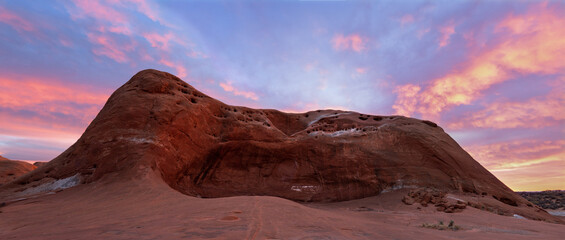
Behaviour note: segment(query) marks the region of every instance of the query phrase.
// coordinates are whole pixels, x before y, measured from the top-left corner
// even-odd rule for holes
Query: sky
[[[113,91],[129,80],[138,71],[149,68],[170,72],[208,95],[231,105],[241,105],[256,108],[271,108],[289,112],[302,112],[320,109],[341,109],[376,115],[402,115],[435,121],[480,163],[515,191],[534,191],[565,188],[565,13],[565,1],[316,1],[281,0],[277,1],[238,1],[66,0],[56,1],[0,0],[0,155],[12,159],[38,161],[48,161],[60,154],[77,140]]]

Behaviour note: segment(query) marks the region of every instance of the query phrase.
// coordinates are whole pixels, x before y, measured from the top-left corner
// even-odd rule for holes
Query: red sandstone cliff
[[[507,187],[477,162],[435,123],[399,116],[375,116],[345,111],[321,110],[298,114],[285,113],[275,110],[254,109],[227,105],[200,92],[173,75],[155,70],[145,70],[138,73],[112,94],[104,107],[76,143],[56,158],[33,173],[19,179],[13,186],[24,186],[49,179],[60,179],[79,175],[83,184],[110,178],[135,178],[149,171],[154,173],[172,188],[191,196],[218,197],[245,195],[269,195],[300,201],[342,201],[377,195],[383,191],[404,188],[430,187],[441,191],[464,193],[498,200],[501,204],[526,209],[521,214],[534,219],[550,219],[549,215],[539,211]]]

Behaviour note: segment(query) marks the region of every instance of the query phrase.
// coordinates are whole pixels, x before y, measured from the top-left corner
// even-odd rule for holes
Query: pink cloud
[[[188,74],[186,70],[181,64],[171,61],[174,54],[171,49],[175,44],[182,46],[186,49],[186,56],[194,58],[207,58],[206,54],[195,50],[190,41],[182,38],[179,35],[167,30],[176,27],[165,25],[165,21],[159,17],[156,11],[156,7],[147,1],[143,0],[103,0],[99,1],[81,0],[73,0],[74,6],[67,5],[69,12],[73,19],[90,18],[94,20],[94,27],[89,28],[90,32],[87,34],[89,41],[95,45],[92,50],[94,54],[108,57],[120,63],[130,62],[133,57],[131,54],[137,54],[140,59],[153,62],[153,61],[175,69],[180,77],[184,77]],[[139,17],[129,14],[130,11],[121,11],[133,8],[146,17],[164,26],[166,34],[161,34],[154,32],[140,32],[140,29],[132,28],[129,22],[133,22]],[[144,38],[155,49],[159,51],[155,54],[145,51],[133,51],[138,44],[135,40],[139,37]]]
[[[180,64],[176,63],[173,62],[165,59],[162,59],[158,62],[164,65],[172,68],[176,70],[176,74],[179,78],[183,78],[187,76],[187,71],[185,67]]]
[[[209,58],[209,56],[202,52],[197,51],[193,49],[189,49],[187,54],[185,55],[192,58]]]
[[[107,5],[105,1],[77,0],[73,0],[74,5],[81,11],[71,11],[71,17],[75,19],[87,17],[91,17],[95,19],[115,23],[122,24],[127,22],[128,20],[127,16],[111,7]]]
[[[308,63],[304,66],[304,70],[307,72],[309,72],[313,70],[318,64],[318,62],[310,62],[312,63]]]
[[[136,5],[138,11],[142,13],[149,18],[154,21],[158,21],[160,20],[157,13],[154,9],[157,8],[154,6],[150,6],[150,5],[147,1],[143,0],[126,0],[122,2],[129,2],[134,3],[134,5]],[[120,0],[111,0],[114,2],[121,2]]]
[[[120,11],[119,8],[127,9],[131,8],[131,5],[127,5],[127,3],[133,4],[136,9],[141,13],[154,21],[159,21],[158,14],[154,11],[155,7],[149,5],[145,0],[103,0],[99,1],[81,0],[71,0],[76,7],[76,8],[69,11],[73,19],[78,19],[88,17],[92,18],[99,22],[99,32],[109,32],[127,35],[129,36],[133,33],[130,27],[131,17]]]
[[[506,128],[538,128],[557,125],[561,124],[565,124],[565,108],[561,107],[565,105],[565,77],[551,82],[552,90],[547,94],[541,97],[537,97],[524,101],[498,101],[488,105],[482,110],[466,114],[460,119],[454,121],[448,124],[449,128],[454,129],[458,129],[466,127],[495,128],[501,129]]]
[[[352,50],[356,52],[360,52],[364,50],[366,50],[367,39],[357,34],[352,34],[347,36],[341,35],[343,34],[339,34],[334,36],[332,40],[334,49],[337,50],[343,51],[344,50]]]
[[[565,149],[563,148],[565,145],[565,140],[556,140],[552,141],[548,140],[533,140],[517,140],[506,142],[483,145],[476,145],[466,146],[465,149],[472,154],[471,155],[480,160],[484,165],[490,169],[502,169],[533,164],[546,161],[552,161],[556,159],[555,156],[561,156],[565,161]]]
[[[63,36],[61,36],[59,40],[59,41],[61,44],[62,45],[66,47],[72,47],[73,45],[73,43],[65,37]]]
[[[58,118],[55,122],[51,119],[46,119],[45,115],[41,115],[44,117],[38,117],[32,118],[20,116],[3,112],[4,113],[0,113],[0,120],[4,124],[0,128],[0,136],[10,136],[19,138],[44,139],[54,145],[54,143],[64,143],[68,144],[67,147],[79,138],[81,134],[89,123],[97,115],[88,115],[92,118],[83,122],[78,127],[75,123],[65,122]]]
[[[116,41],[115,41],[113,37],[107,34],[101,34],[91,33],[87,34],[89,41],[99,46],[95,48],[91,51],[96,55],[109,57],[117,62],[122,63],[129,61],[129,59],[126,52],[133,50],[133,45],[121,45]]]
[[[404,15],[401,19],[401,25],[404,25],[409,24],[413,22],[414,22],[414,16],[410,14],[408,14]]]
[[[90,18],[94,19],[96,25],[87,35],[89,41],[95,45],[92,50],[95,55],[107,57],[121,63],[129,62],[130,59],[127,53],[134,49],[135,42],[132,36],[134,33],[130,27],[129,23],[131,18],[115,6],[124,5],[119,1],[107,1],[73,0],[74,8],[70,7],[69,12],[73,19]],[[118,42],[117,35],[125,35],[129,39],[128,43],[123,44],[123,40]]]
[[[249,91],[245,91],[237,89],[233,86],[232,86],[231,82],[226,82],[228,83],[219,83],[220,86],[224,91],[233,93],[236,96],[242,96],[248,99],[251,99],[258,102],[259,98],[254,92]]]
[[[420,39],[426,34],[430,31],[430,28],[425,28],[427,29],[421,29],[417,31],[417,35],[418,39]]]
[[[6,111],[0,111],[0,135],[38,139],[42,138],[68,143],[75,141],[89,123],[96,115],[109,97],[109,93],[99,90],[95,90],[90,86],[62,83],[55,79],[42,79],[19,76],[15,78],[0,77],[0,106]],[[21,112],[34,112],[33,116],[22,115]]]
[[[515,102],[495,103],[489,106],[485,109],[471,115],[471,118],[466,120],[474,127],[493,128],[537,128],[563,124],[565,123],[565,109],[562,107],[565,106],[565,101],[562,97],[561,99],[540,100],[536,99],[526,102]]]
[[[356,72],[360,74],[365,74],[367,72],[367,68],[356,68]]]
[[[29,32],[34,31],[36,30],[33,24],[26,19],[20,16],[15,13],[8,10],[0,6],[0,22],[2,22],[9,25],[15,29],[19,32],[25,31]]]
[[[537,163],[517,168],[512,168],[497,170],[491,170],[491,172],[508,186],[515,191],[529,191],[552,190],[558,190],[565,189],[565,170],[565,157],[558,160],[538,163]]]
[[[54,79],[42,79],[30,78],[23,76],[25,77],[12,78],[0,77],[0,106],[12,108],[39,104],[47,102],[60,101],[71,102],[81,104],[103,104],[108,97],[108,94],[96,93],[90,93],[91,91],[89,87],[83,86],[76,86],[60,83]]]
[[[152,47],[157,48],[163,51],[169,51],[169,42],[175,38],[175,37],[172,33],[168,33],[164,35],[161,35],[157,33],[147,33],[143,34],[143,36],[151,45]]]
[[[439,31],[441,35],[439,41],[439,46],[440,48],[445,46],[450,43],[449,42],[450,36],[455,33],[455,27],[452,21],[449,24],[440,28]]]
[[[473,145],[464,147],[472,156],[515,191],[522,190],[530,190],[561,189],[565,188],[565,175],[562,174],[565,170],[565,140],[537,140],[518,140],[506,142],[482,145]],[[541,174],[545,178],[540,178]]]
[[[98,31],[104,33],[104,32],[108,32],[125,35],[129,35],[128,36],[132,34],[132,32],[129,27],[123,26],[111,26],[107,27],[103,26],[99,26],[98,29]]]
[[[397,112],[394,114],[401,115],[409,116],[416,110],[417,102],[417,95],[421,88],[418,86],[411,84],[406,84],[408,85],[397,86],[394,92],[398,94],[398,97],[395,104],[393,108]]]
[[[410,115],[417,111],[424,115],[432,118],[449,107],[470,104],[475,100],[480,97],[482,92],[495,84],[510,80],[521,74],[551,74],[562,73],[565,68],[565,35],[565,19],[561,14],[538,8],[531,11],[523,16],[509,16],[496,25],[501,34],[506,29],[510,30],[506,35],[502,34],[499,44],[489,49],[478,49],[479,53],[469,59],[458,68],[443,76],[432,80],[428,87],[424,89],[416,96],[417,108],[403,106],[402,102],[407,96],[402,96],[402,92],[399,92],[397,102],[393,108],[405,114]],[[537,23],[527,27],[514,23],[521,17],[528,19],[533,19]]]

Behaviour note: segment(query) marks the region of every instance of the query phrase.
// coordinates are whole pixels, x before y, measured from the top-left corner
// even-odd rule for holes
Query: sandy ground
[[[38,195],[14,202],[15,196],[4,196],[0,200],[9,203],[0,208],[0,239],[208,239],[561,239],[565,234],[565,225],[547,223],[498,215],[472,208],[467,209],[461,213],[444,213],[435,211],[433,207],[418,209],[416,205],[410,206],[402,204],[400,200],[406,191],[401,190],[359,200],[335,203],[310,203],[302,204],[275,197],[253,196],[207,199],[195,198],[178,193],[159,180],[147,177],[146,179],[134,179],[118,182],[110,180],[69,188],[55,193]],[[457,231],[429,229],[420,226],[425,223],[436,224],[441,220],[446,224],[451,220],[462,229]]]

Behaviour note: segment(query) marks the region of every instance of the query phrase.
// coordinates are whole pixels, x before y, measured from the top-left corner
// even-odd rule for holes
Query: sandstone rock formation
[[[155,70],[145,70],[138,73],[112,94],[103,108],[78,141],[63,153],[33,173],[20,178],[14,185],[24,186],[49,179],[63,179],[79,175],[85,184],[118,176],[122,178],[136,178],[148,172],[154,173],[172,188],[188,195],[208,198],[244,195],[263,195],[276,196],[298,201],[340,201],[362,198],[397,189],[426,187],[445,192],[454,192],[485,196],[512,207],[526,207],[529,203],[507,187],[477,162],[435,123],[401,116],[376,116],[347,111],[321,110],[297,114],[268,109],[256,109],[227,105],[200,92],[173,75]]]
[[[402,200],[405,204],[410,205],[417,203],[421,205],[422,207],[426,207],[430,204],[436,206],[438,211],[442,211],[447,213],[460,212],[464,210],[468,204],[466,201],[449,196],[444,192],[439,191],[435,189],[425,188],[421,188],[410,191],[407,195],[404,196]]]
[[[33,166],[40,167],[47,164],[47,162],[36,162],[32,164],[35,165]]]
[[[35,169],[35,166],[26,162],[20,161],[10,160],[1,156],[0,157],[0,185],[2,185],[12,181],[21,176]]]

